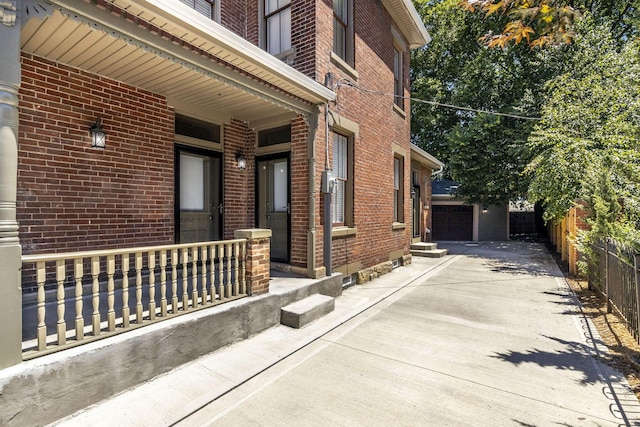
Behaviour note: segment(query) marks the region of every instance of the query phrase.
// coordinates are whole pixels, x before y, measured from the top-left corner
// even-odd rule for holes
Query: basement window
[[[355,274],[348,275],[344,275],[343,278],[342,288],[345,289],[350,287],[356,284],[357,282],[357,273],[353,273]]]

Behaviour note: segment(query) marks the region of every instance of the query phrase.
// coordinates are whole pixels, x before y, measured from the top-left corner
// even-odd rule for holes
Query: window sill
[[[274,55],[276,58],[284,62],[288,65],[292,65],[295,59],[296,55],[296,48],[295,46],[288,49],[286,50]]]
[[[402,109],[396,104],[394,102],[393,106],[393,110],[404,119],[406,119],[406,112]]]
[[[339,68],[346,73],[355,81],[357,81],[359,77],[359,73],[336,54],[332,51],[330,55],[330,61]]]
[[[353,227],[334,227],[332,230],[332,237],[344,237],[354,235],[358,234],[357,233],[357,228]]]
[[[394,222],[392,225],[392,230],[402,230],[406,229],[406,224],[404,223]]]

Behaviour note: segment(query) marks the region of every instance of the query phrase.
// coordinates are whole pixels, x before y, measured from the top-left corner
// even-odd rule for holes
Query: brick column
[[[272,234],[271,229],[245,229],[235,231],[235,238],[240,239],[247,239],[247,244],[246,269],[245,277],[249,295],[257,295],[269,292],[270,268],[270,241]]]

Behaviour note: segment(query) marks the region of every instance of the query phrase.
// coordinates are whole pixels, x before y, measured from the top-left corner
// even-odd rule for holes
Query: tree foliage
[[[495,14],[504,16],[506,22],[502,29],[497,32],[490,28],[480,39],[490,47],[498,46],[503,48],[512,43],[518,44],[524,41],[532,47],[543,47],[556,44],[569,44],[576,36],[575,25],[586,12],[597,19],[606,19],[614,38],[618,40],[634,38],[638,35],[637,30],[640,17],[640,5],[638,0],[461,0],[461,5],[465,10],[483,13],[488,17]]]
[[[487,48],[478,42],[488,25],[499,29],[505,22],[498,17],[489,23],[484,17],[466,12],[460,8],[458,0],[443,0],[438,2],[417,2],[418,9],[432,38],[429,45],[412,53],[411,74],[413,97],[438,103],[459,106],[472,109],[526,116],[537,116],[542,99],[540,95],[545,81],[557,71],[542,61],[540,53],[531,51],[527,46],[512,46],[503,50]],[[524,195],[528,184],[528,177],[523,173],[531,158],[526,143],[533,121],[486,114],[425,103],[412,102],[412,137],[414,143],[434,155],[446,164],[445,174],[460,184],[458,194],[471,202],[486,204],[506,202]]]
[[[542,119],[536,126],[530,138],[531,149],[537,153],[528,168],[533,177],[529,191],[530,199],[544,204],[546,219],[560,219],[577,199],[586,200],[591,212],[592,234],[612,236],[622,230],[640,229],[640,107],[640,47],[637,41],[630,41],[621,46],[611,33],[608,25],[599,25],[589,18],[578,25],[578,35],[569,51],[564,72],[546,84],[547,100],[542,107]]]
[[[577,200],[585,201],[590,213],[591,230],[586,239],[603,236],[640,241],[640,38],[637,0],[577,0],[571,3],[551,3],[537,0],[500,6],[491,13],[471,13],[454,0],[414,1],[433,39],[430,45],[412,53],[412,96],[430,103],[412,102],[412,141],[445,162],[447,176],[459,182],[458,194],[473,203],[492,204],[524,197],[544,206],[546,220],[561,219]],[[515,43],[494,43],[499,49],[492,49],[481,42],[486,34],[501,34],[513,19],[516,7],[570,7],[582,12],[573,16],[570,25],[571,44],[539,42],[540,49],[531,49],[532,40],[548,31],[558,35],[553,19],[544,20],[542,8],[526,22],[535,31],[510,39]],[[515,114],[522,116],[539,116],[539,121],[529,121],[507,116]],[[463,106],[458,110],[441,104]],[[478,8],[484,4],[476,1],[473,7]],[[501,116],[486,111],[507,114]]]
[[[450,153],[448,165],[451,171],[451,178],[459,183],[463,183],[458,189],[456,194],[470,203],[485,205],[499,205],[526,194],[529,180],[523,173],[523,168],[531,158],[526,144],[528,132],[517,119],[481,114],[467,125],[457,125],[450,134],[450,139],[456,142],[450,146],[454,151]]]

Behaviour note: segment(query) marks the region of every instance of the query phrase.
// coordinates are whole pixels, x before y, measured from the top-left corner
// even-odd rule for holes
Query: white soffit
[[[97,4],[79,0],[51,0],[40,7],[45,13],[26,13],[21,32],[21,47],[23,51],[100,75],[166,96],[169,101],[187,105],[225,121],[232,117],[247,121],[263,120],[282,115],[285,110],[296,112],[311,112],[315,105],[323,104],[335,98],[335,93],[255,46],[175,0],[165,1],[178,9],[176,17],[170,14],[171,9],[167,5],[160,13],[140,6],[129,0],[119,0]],[[197,22],[201,19],[200,26],[209,28],[208,32],[188,25],[179,19],[181,12],[185,19]]]
[[[202,49],[215,52],[217,56],[244,70],[268,82],[297,95],[301,92],[306,94],[303,98],[317,104],[336,99],[336,94],[326,87],[286,64],[282,61],[215,22],[177,0],[113,0],[113,3],[131,12],[134,8],[141,18],[161,27],[171,33],[186,40]],[[145,13],[144,9],[152,13]]]
[[[402,33],[408,41],[410,48],[415,49],[427,44],[432,40],[419,14],[415,8],[411,0],[381,0],[381,1]]]
[[[444,167],[444,163],[439,160],[435,157],[419,147],[412,143],[411,146],[411,159],[414,160],[431,168],[440,168]]]

